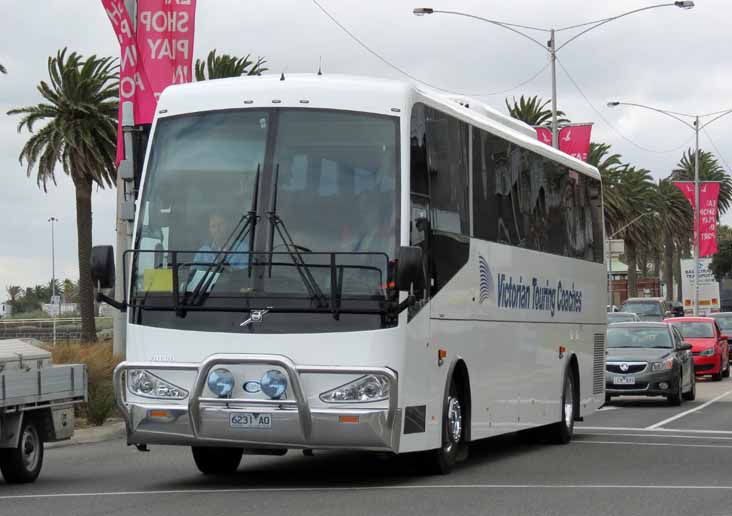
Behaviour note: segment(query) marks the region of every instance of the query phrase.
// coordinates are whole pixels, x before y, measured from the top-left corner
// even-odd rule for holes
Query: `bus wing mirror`
[[[416,291],[421,291],[424,287],[424,278],[423,259],[422,248],[415,246],[403,246],[399,248],[398,256],[397,275],[397,286],[399,291],[410,291],[412,287]]]
[[[113,248],[110,244],[105,246],[94,246],[92,250],[90,263],[92,280],[95,286],[102,289],[113,288],[115,281],[115,269]]]

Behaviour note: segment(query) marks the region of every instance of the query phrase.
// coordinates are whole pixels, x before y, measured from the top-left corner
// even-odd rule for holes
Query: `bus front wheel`
[[[466,411],[465,402],[454,380],[452,380],[446,402],[443,417],[441,447],[437,449],[425,452],[429,468],[434,474],[446,474],[451,472],[457,462],[466,452],[465,436],[466,432],[465,426],[467,422],[465,417]]]
[[[228,474],[234,473],[238,468],[243,454],[243,450],[238,448],[212,447],[202,447],[192,446],[192,452],[195,464],[202,473],[207,475]]]

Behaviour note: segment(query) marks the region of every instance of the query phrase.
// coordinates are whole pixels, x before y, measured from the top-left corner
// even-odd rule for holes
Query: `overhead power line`
[[[557,62],[567,77],[589,106],[597,115],[614,133],[627,142],[639,149],[648,152],[658,154],[668,154],[679,150],[687,146],[694,137],[693,136],[680,145],[664,150],[652,149],[639,144],[625,135],[619,130],[599,111],[589,99],[559,59],[557,57]]]
[[[719,150],[711,136],[706,129],[707,128],[702,128],[702,130],[714,149],[717,154],[727,169],[728,173],[732,171],[728,163],[722,154]]]
[[[505,94],[515,90],[531,82],[544,72],[548,67],[550,63],[547,63],[535,73],[527,79],[509,88],[500,91],[475,93],[458,91],[453,89],[448,89],[425,81],[411,74],[384,57],[370,47],[340,22],[316,0],[312,0],[313,4],[328,18],[356,43],[365,50],[384,64],[394,70],[406,77],[414,81],[443,92],[469,96],[492,96]]]

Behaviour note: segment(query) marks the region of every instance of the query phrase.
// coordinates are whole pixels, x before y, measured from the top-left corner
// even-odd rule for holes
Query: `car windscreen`
[[[714,333],[713,324],[709,322],[674,322],[674,326],[678,328],[684,338],[714,338]]]
[[[651,302],[631,302],[623,305],[621,311],[634,313],[640,315],[645,315],[662,316],[661,306],[659,303]]]
[[[607,335],[607,348],[672,348],[672,344],[668,329],[664,327],[614,327],[608,328]]]

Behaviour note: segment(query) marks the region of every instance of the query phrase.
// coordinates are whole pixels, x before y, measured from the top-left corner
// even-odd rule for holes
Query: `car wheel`
[[[677,406],[681,405],[683,397],[682,393],[683,387],[683,376],[679,376],[677,383],[676,391],[672,394],[668,396],[669,403],[673,406]]]
[[[607,404],[611,402],[612,398],[612,396],[608,394],[606,394],[605,397],[605,404]]]
[[[719,369],[719,373],[712,374],[712,380],[716,382],[721,381],[723,376],[723,369],[722,358],[720,357]]]
[[[691,401],[695,400],[696,396],[696,376],[692,370],[691,377],[691,386],[688,392],[683,395],[685,400],[690,401]]]
[[[566,444],[571,440],[573,436],[575,417],[575,413],[577,405],[575,398],[575,392],[574,387],[575,381],[573,372],[569,369],[565,373],[563,390],[561,404],[561,420],[557,423],[548,426],[546,432],[546,436],[550,442],[558,444]]]
[[[0,469],[6,482],[10,484],[29,483],[35,481],[41,471],[44,455],[43,441],[33,420],[28,418],[22,426],[18,445],[14,448],[0,449]]]
[[[464,401],[461,397],[457,386],[453,379],[446,402],[446,409],[443,417],[441,447],[437,449],[424,452],[424,456],[428,470],[435,474],[447,474],[451,472],[461,455],[462,450],[466,445],[464,441],[465,437],[465,406]]]
[[[192,446],[192,452],[195,463],[201,473],[208,475],[217,475],[234,473],[238,469],[243,453],[243,449],[237,448],[213,447],[204,447]]]
[[[725,378],[729,378],[730,376],[730,370],[729,361],[725,362],[725,366],[726,366],[723,372],[723,375],[721,375]]]

